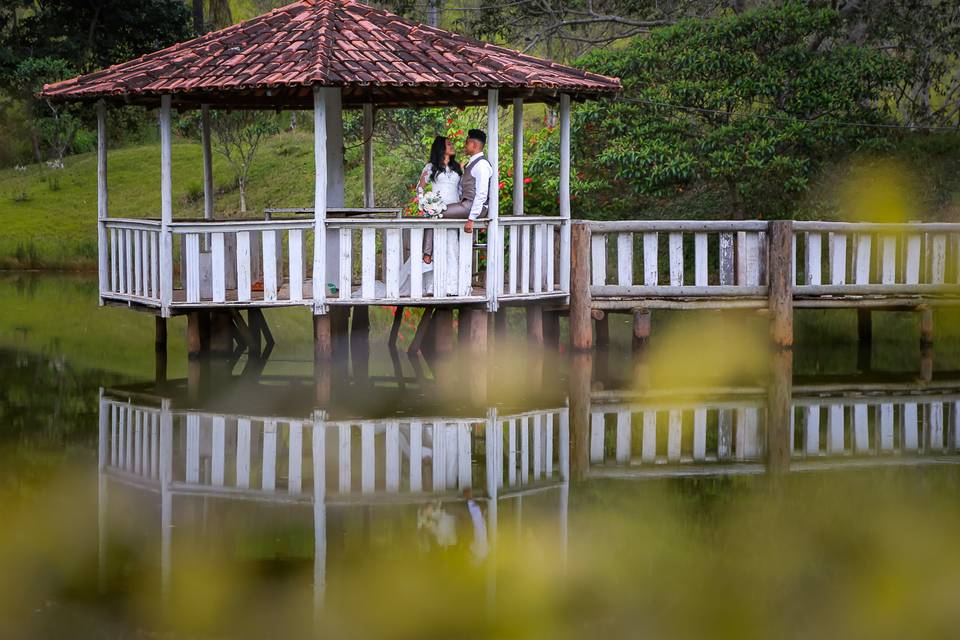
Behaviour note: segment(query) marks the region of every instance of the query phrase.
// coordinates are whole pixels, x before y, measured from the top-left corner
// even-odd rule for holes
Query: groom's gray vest
[[[476,181],[472,173],[472,168],[479,162],[488,162],[484,154],[482,156],[471,162],[465,167],[461,181],[461,203],[469,210],[472,206],[476,196]],[[486,217],[488,212],[489,194],[488,189],[487,199],[484,203],[481,213],[481,217]]]

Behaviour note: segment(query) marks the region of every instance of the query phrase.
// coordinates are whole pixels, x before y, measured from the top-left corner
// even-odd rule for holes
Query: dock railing
[[[772,221],[591,221],[578,224],[578,233],[588,235],[588,255],[583,256],[593,308],[763,307],[767,305],[769,277],[774,259],[769,243]],[[929,304],[960,302],[960,223],[916,223],[894,224],[791,221],[792,256],[784,256],[792,274],[792,294],[800,306],[845,306],[897,304]]]
[[[493,233],[488,220],[479,219],[472,234],[462,232],[464,220],[403,217],[400,209],[372,208],[330,209],[323,223],[324,243],[316,243],[316,223],[310,208],[264,209],[264,220],[177,220],[167,225],[170,254],[165,269],[160,263],[163,227],[157,219],[106,219],[100,292],[102,301],[158,308],[165,317],[178,310],[218,307],[312,306],[318,313],[336,305],[416,305],[485,304],[489,311],[496,310],[499,300],[520,302],[542,298],[565,298],[568,294],[569,271],[562,259],[569,221],[559,217],[514,216],[502,218]],[[422,258],[430,234],[433,239],[433,261],[428,265]],[[322,301],[314,301],[316,274],[323,276]],[[160,292],[166,282],[169,289],[166,298]]]

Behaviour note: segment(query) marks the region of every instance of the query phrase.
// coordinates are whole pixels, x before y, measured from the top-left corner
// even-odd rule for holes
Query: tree
[[[276,116],[271,112],[249,110],[245,111],[229,112],[216,111],[211,113],[211,125],[218,150],[225,158],[234,170],[239,192],[241,214],[247,212],[246,194],[249,172],[254,157],[263,139],[279,132]]]
[[[902,65],[883,52],[845,43],[841,16],[835,11],[792,3],[776,8],[765,8],[709,20],[687,20],[635,40],[625,49],[597,52],[581,60],[583,66],[597,72],[621,77],[625,90],[621,100],[588,103],[576,111],[574,131],[580,157],[594,158],[575,185],[579,192],[590,197],[596,208],[634,210],[638,199],[672,197],[692,186],[723,189],[731,215],[738,219],[746,214],[783,215],[821,163],[858,147],[882,143],[884,134],[868,125],[890,122],[884,99],[893,83],[901,77]]]

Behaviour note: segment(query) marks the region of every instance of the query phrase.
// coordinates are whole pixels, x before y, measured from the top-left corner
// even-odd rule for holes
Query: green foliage
[[[703,185],[725,189],[731,215],[781,216],[789,212],[821,164],[856,149],[882,147],[890,134],[862,126],[845,126],[846,122],[879,124],[890,121],[883,103],[886,89],[900,77],[901,66],[882,52],[842,43],[842,19],[835,11],[791,3],[775,8],[766,8],[706,21],[688,20],[635,40],[626,49],[595,52],[580,61],[585,68],[622,78],[625,89],[623,100],[588,103],[577,110],[574,126],[575,147],[581,158],[592,158],[574,185],[575,191],[589,196],[596,209],[625,213],[640,199],[678,197],[686,189]]]

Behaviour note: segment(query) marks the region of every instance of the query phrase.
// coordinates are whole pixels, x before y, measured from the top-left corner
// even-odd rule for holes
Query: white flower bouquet
[[[442,218],[442,214],[446,209],[447,205],[444,203],[440,193],[432,191],[426,191],[419,195],[419,208],[424,216],[436,218]]]

